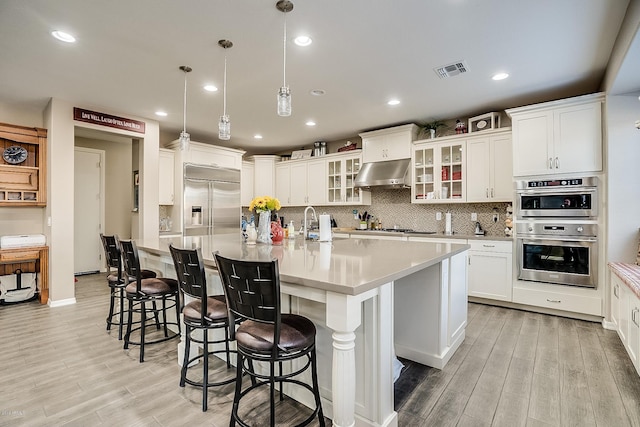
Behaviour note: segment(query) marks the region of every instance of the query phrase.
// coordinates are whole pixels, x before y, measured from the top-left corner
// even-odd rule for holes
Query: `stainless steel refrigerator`
[[[211,167],[186,163],[184,167],[183,216],[183,235],[188,236],[239,233],[241,228],[240,174],[239,170]]]

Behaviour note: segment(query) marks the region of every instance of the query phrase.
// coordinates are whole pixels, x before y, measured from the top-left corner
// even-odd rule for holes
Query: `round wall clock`
[[[13,164],[19,164],[23,162],[27,159],[28,153],[26,149],[22,147],[18,146],[11,146],[6,148],[5,148],[2,156],[4,160],[8,163]]]

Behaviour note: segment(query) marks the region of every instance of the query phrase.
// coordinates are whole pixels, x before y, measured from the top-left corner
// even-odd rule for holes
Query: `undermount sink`
[[[437,232],[435,231],[416,231],[410,230],[412,231],[405,231],[406,233],[417,234],[437,234]]]

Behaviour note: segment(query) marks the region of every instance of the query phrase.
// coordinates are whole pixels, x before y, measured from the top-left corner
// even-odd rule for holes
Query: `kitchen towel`
[[[331,220],[329,214],[320,214],[319,217],[319,241],[332,241],[331,224]]]

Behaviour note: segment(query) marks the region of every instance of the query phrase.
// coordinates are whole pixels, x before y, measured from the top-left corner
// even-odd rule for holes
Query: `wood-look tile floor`
[[[396,386],[396,405],[400,426],[640,426],[640,380],[615,332],[603,330],[599,324],[470,303],[466,340],[443,371],[408,362]],[[34,302],[0,307],[0,426],[180,426],[184,425],[227,426],[234,386],[209,389],[209,412],[201,412],[201,390],[194,387],[179,388],[176,340],[146,348],[144,364],[138,363],[138,347],[125,351],[115,329],[105,332],[105,318],[108,306],[108,290],[104,275],[80,276],[76,286],[77,304],[53,309]],[[282,426],[292,425],[309,410],[285,399],[279,411]],[[266,404],[257,405],[250,414],[254,426],[265,425]]]
[[[640,426],[640,379],[616,333],[602,328],[601,324],[535,313],[470,303],[465,340],[444,369],[438,370],[406,362],[406,376],[417,376],[416,385],[410,393],[396,392],[396,405],[400,426],[604,426],[608,427],[629,426]],[[403,387],[403,373],[396,385],[396,389]]]

